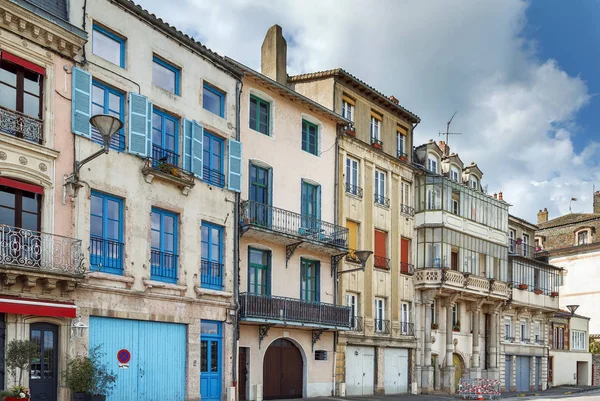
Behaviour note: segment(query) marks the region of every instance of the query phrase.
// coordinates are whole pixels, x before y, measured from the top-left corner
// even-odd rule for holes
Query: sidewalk
[[[578,386],[575,385],[571,386],[559,386],[548,389],[544,391],[516,392],[509,392],[501,394],[501,398],[522,397],[538,396],[557,395],[568,395],[586,392],[600,389],[600,387],[596,386]]]

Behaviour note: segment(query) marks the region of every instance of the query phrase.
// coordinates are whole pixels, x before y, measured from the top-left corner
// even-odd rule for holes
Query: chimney
[[[389,95],[389,100],[396,104],[397,105],[399,105],[399,100],[392,95],[390,97]]]
[[[498,200],[503,201],[503,194],[504,193],[500,192],[498,194]]]
[[[544,210],[539,210],[538,214],[537,215],[537,223],[539,224],[544,223],[548,221],[548,216],[549,214],[546,207]]]
[[[287,57],[287,44],[285,39],[282,34],[282,28],[278,25],[274,25],[268,29],[267,33],[261,47],[261,73],[283,85],[287,85],[287,73],[286,69]]]
[[[600,191],[596,191],[594,194],[593,207],[593,212],[596,213],[600,213]]]
[[[439,141],[438,145],[440,149],[441,149],[443,154],[447,156],[450,152],[450,147],[443,141]]]
[[[494,199],[497,199],[497,193],[494,193],[493,195]]]

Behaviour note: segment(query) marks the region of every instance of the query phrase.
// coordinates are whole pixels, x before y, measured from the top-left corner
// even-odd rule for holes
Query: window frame
[[[251,93],[249,99],[249,119],[248,124],[250,129],[268,136],[271,136],[271,102],[267,101],[256,95]],[[267,107],[267,117],[266,132],[262,132],[260,129],[261,126],[260,121],[260,105],[264,103]],[[251,118],[252,114],[252,101],[256,101],[255,119],[257,126],[252,128]]]
[[[152,239],[150,242],[151,249],[160,252],[160,254],[168,254],[172,255],[173,259],[174,278],[161,275],[151,274],[151,280],[152,280],[170,283],[177,283],[179,274],[178,255],[179,215],[173,212],[153,206],[151,209],[151,216],[156,213],[160,216],[159,241],[159,248],[152,246]],[[165,251],[164,236],[169,234],[173,234],[173,252]],[[173,233],[166,233],[164,227],[164,218],[165,216],[173,218]],[[158,265],[161,270],[166,269],[162,265]],[[151,261],[151,271],[153,269]],[[151,231],[157,231],[151,228]]]
[[[360,180],[360,161],[355,158],[350,156],[346,156],[346,174],[345,181],[346,187],[345,192],[354,195],[359,196]]]
[[[250,246],[248,248],[248,293],[258,295],[271,295],[271,280],[270,280],[272,260],[272,251],[267,249],[258,248]],[[266,254],[268,264],[264,265],[251,262],[251,252],[254,251]],[[265,274],[265,283],[261,285],[257,284],[258,282],[256,279],[260,270],[264,270]],[[252,284],[252,280],[250,280],[250,275],[254,275],[254,284]],[[264,292],[257,292],[258,288],[264,289]]]
[[[203,284],[201,281],[201,287],[215,289],[219,290],[223,288],[223,270],[224,262],[223,264],[224,254],[224,235],[225,227],[206,221],[202,221],[201,226],[201,252],[205,242],[208,251],[206,256],[203,251],[201,254],[201,260],[210,263],[219,263],[219,275],[215,281],[215,277],[212,273],[212,268],[210,273],[205,275],[201,272],[201,276],[210,276],[212,280],[211,284]],[[213,230],[218,232],[219,238],[218,246],[219,248],[218,253],[219,251],[218,259],[215,259],[212,254],[212,243],[211,239]],[[205,238],[205,227],[207,234],[208,238]]]
[[[358,305],[359,294],[352,292],[346,292],[345,297],[345,302],[346,306],[350,307],[351,315],[351,328],[356,329],[358,325]]]
[[[125,47],[126,38],[119,35],[109,29],[102,26],[94,22],[92,29],[92,54],[114,65],[118,65],[120,68],[125,68],[126,64],[125,55],[126,50]],[[113,40],[119,44],[119,64],[116,64],[94,52],[94,35],[96,31],[103,35]]]
[[[316,156],[320,156],[319,137],[320,133],[319,132],[319,125],[308,120],[303,118],[302,121],[302,150],[308,153]],[[315,141],[314,145],[315,151],[314,153],[310,151],[311,146],[310,141],[310,127],[315,128],[314,141]],[[304,129],[306,125],[306,130]]]
[[[572,329],[571,332],[571,350],[584,351],[586,350],[586,331]]]
[[[505,318],[504,320],[504,324],[505,332],[504,339],[505,341],[509,341],[512,337],[513,339],[512,332],[512,319],[510,318]]]
[[[113,195],[98,191],[92,189],[90,200],[90,270],[111,273],[109,274],[123,275],[124,255],[123,249],[124,247],[123,239],[124,233],[124,199]],[[115,202],[119,205],[118,228],[119,238],[115,240],[107,237],[107,226],[108,220],[114,220],[109,218],[107,209],[109,200]],[[112,264],[118,267],[109,267],[103,266],[100,268],[93,268],[92,265],[98,265],[92,261],[97,257],[102,263],[109,257],[104,255],[106,241],[117,242],[119,255],[116,259],[116,262]],[[100,237],[93,235],[91,230],[92,216],[96,216],[102,218],[102,236]],[[93,214],[91,205],[93,196],[102,199],[102,216]],[[96,237],[102,241],[102,256],[92,255],[92,238]]]
[[[459,306],[456,302],[452,307],[452,323],[453,331],[457,330],[460,331],[460,325],[459,327],[460,322],[459,311]]]
[[[157,64],[175,73],[174,80],[175,78],[175,91],[173,92],[168,89],[161,86],[154,82],[154,77],[152,77],[152,84],[164,90],[174,94],[181,97],[180,83],[181,79],[181,68],[169,62],[153,53],[153,57],[152,61]]]
[[[26,67],[26,66],[15,61],[0,58],[0,66],[5,64],[12,66],[16,69],[15,76],[15,81],[14,85],[5,81],[0,81],[1,84],[15,89],[15,107],[11,108],[7,106],[2,106],[8,109],[21,113],[29,118],[36,119],[43,122],[44,112],[44,81],[45,75]],[[36,95],[29,91],[25,90],[25,72],[36,74],[39,80],[39,94]],[[37,116],[31,116],[25,112],[25,104],[24,100],[26,94],[39,98],[38,108],[39,112]],[[22,134],[17,132],[14,136],[25,139]],[[43,143],[43,136],[41,133],[39,143]]]
[[[524,257],[528,257],[529,255],[529,248],[528,250],[530,243],[530,237],[528,234],[524,233],[523,232],[522,239],[522,245],[523,243],[522,249],[523,255]]]
[[[433,154],[432,153],[428,153],[428,157],[427,162],[428,162],[427,166],[429,171],[433,173],[438,174],[439,162],[439,158]],[[431,170],[433,165],[435,166],[435,170]]]
[[[411,207],[411,187],[410,183],[403,181],[401,181],[401,205],[408,206],[406,207]]]
[[[521,320],[520,323],[520,333],[519,331],[520,337],[520,342],[525,342],[527,339],[527,341],[531,340],[527,337],[529,336],[528,331],[528,326],[527,321],[523,320]]]
[[[375,297],[374,302],[374,314],[375,318],[374,324],[376,333],[383,333],[386,331],[385,322],[384,324],[385,319],[386,299],[381,297]]]
[[[320,302],[320,261],[312,259],[300,258],[300,300],[307,302],[316,303]],[[308,268],[312,267],[312,275],[308,275]],[[309,288],[310,280],[312,280],[313,288]]]
[[[125,120],[125,93],[118,90],[97,80],[93,79],[92,82],[92,92],[91,99],[92,107],[95,105],[103,108],[103,114],[110,114],[111,111],[110,106],[110,93],[120,98],[120,103],[119,118],[123,123]],[[123,126],[111,139],[109,147],[119,152],[125,152],[125,127]],[[93,95],[94,86],[104,91],[103,97],[104,105],[102,106],[94,102]],[[96,131],[98,136],[100,135],[96,128],[92,126],[92,133],[91,140],[96,143],[103,145],[103,141],[93,137]],[[115,146],[114,141],[115,137],[117,139],[117,143]]]
[[[386,204],[385,200],[387,197],[386,177],[387,175],[385,171],[375,168],[375,203],[378,205],[384,205]]]
[[[156,107],[153,107],[152,114],[152,119],[151,128],[152,126],[151,140],[152,146],[156,145],[156,146],[161,148],[162,150],[166,150],[172,152],[176,155],[175,159],[175,163],[171,163],[172,165],[179,166],[180,165],[179,158],[180,160],[179,147],[179,133],[180,119],[173,115]],[[166,142],[165,140],[168,135],[166,132],[166,120],[172,121],[175,127],[174,136],[174,149],[169,149],[162,145]],[[154,139],[154,132],[155,128],[154,123],[154,113],[161,117],[161,145],[155,144]],[[152,150],[152,156],[154,159],[154,150]],[[159,162],[156,159],[155,162]]]
[[[371,115],[370,126],[370,133],[371,143],[376,142],[374,141],[381,142],[381,131],[382,119],[374,116],[372,111]]]
[[[206,130],[204,130],[203,135],[203,175],[202,180],[210,185],[216,186],[222,188],[225,186],[225,172],[224,168],[225,150],[225,139]],[[218,145],[220,150],[220,164],[218,169],[213,168],[212,165],[213,158],[216,158],[213,153],[213,146],[214,142]],[[215,181],[215,179],[212,172],[217,172],[218,174]],[[207,147],[205,141],[208,139],[210,147]]]
[[[354,112],[355,106],[351,101],[350,103],[349,98],[343,97],[342,100],[342,111],[341,116],[352,122],[354,122]],[[349,111],[349,116],[348,114]]]
[[[406,157],[408,156],[405,150],[406,150],[406,135],[399,131],[397,131],[397,139],[396,143],[397,147],[397,157]]]
[[[6,187],[11,189],[14,193],[15,202],[13,207],[8,207],[10,206],[0,204],[0,208],[12,209],[14,212],[14,223],[13,227],[24,230],[30,230],[23,227],[23,213],[34,214],[31,212],[23,209],[23,193],[33,194],[37,201],[37,229],[32,231],[41,232],[42,210],[42,206],[44,199],[44,193],[40,193],[26,190],[22,187],[13,186],[8,183],[2,183],[0,187]],[[21,181],[14,183],[17,184],[21,184]],[[26,183],[22,184],[31,185]]]
[[[205,81],[203,82],[202,103],[202,108],[222,118],[225,118],[225,102],[226,92],[223,91]],[[206,90],[218,96],[220,101],[220,113],[215,113],[211,110],[205,107],[205,97],[204,95]]]
[[[590,236],[591,238],[590,231],[592,231],[588,228],[584,228],[586,229],[581,229],[575,232],[575,242],[576,246],[587,245],[590,243]],[[585,234],[585,238],[584,242],[580,241],[580,236],[582,236],[582,234]]]
[[[479,180],[477,176],[471,175],[469,178],[470,185],[469,185],[472,189],[479,190]]]

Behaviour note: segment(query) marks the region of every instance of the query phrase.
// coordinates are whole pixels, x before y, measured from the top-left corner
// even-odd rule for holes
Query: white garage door
[[[363,395],[370,395],[374,393],[374,371],[375,351],[373,347],[348,346],[346,349],[346,361],[345,359],[346,375],[345,379],[346,385],[346,394],[350,396]]]
[[[394,348],[386,348],[384,354],[384,388],[385,394],[391,394],[408,393],[408,349]]]

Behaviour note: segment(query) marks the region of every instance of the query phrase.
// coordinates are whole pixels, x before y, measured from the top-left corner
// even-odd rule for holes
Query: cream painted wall
[[[582,362],[587,364],[587,373],[585,385],[591,385],[592,379],[592,354],[587,352],[567,352],[555,350],[550,350],[549,354],[553,359],[553,386],[569,385],[573,385],[577,384],[577,363]]]

